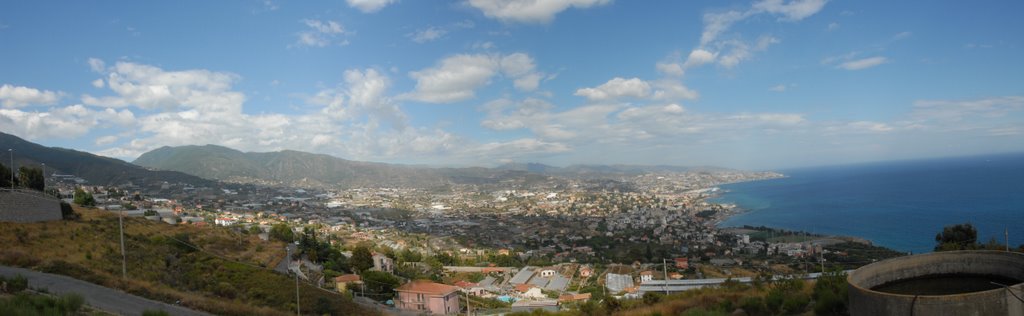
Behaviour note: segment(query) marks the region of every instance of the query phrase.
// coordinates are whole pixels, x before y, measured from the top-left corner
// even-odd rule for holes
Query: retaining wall
[[[60,200],[38,192],[18,190],[0,190],[0,222],[35,222],[61,220],[62,218]]]

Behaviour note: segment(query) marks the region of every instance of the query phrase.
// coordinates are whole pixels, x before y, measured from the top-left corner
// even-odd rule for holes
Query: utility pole
[[[43,186],[43,191],[45,194],[46,190],[46,167],[45,163],[42,163],[42,168]]]
[[[821,250],[823,251],[819,251],[820,260],[821,268],[821,273],[823,274],[825,273],[824,266],[824,260],[823,255],[824,249]]]
[[[467,290],[466,294],[467,310],[467,316],[471,316],[472,314],[471,304],[469,296],[469,292]]]
[[[297,315],[301,315],[301,314],[299,290],[298,269],[302,267],[300,265],[295,272],[296,298],[296,309]],[[285,260],[288,260],[290,268],[291,257],[289,245],[286,244],[286,248],[287,254]]]
[[[668,281],[667,272],[667,261],[664,257],[663,260],[663,287],[665,294],[665,295],[669,295],[667,285]]]
[[[126,257],[124,239],[124,231],[123,218],[124,210],[122,209],[119,213],[120,238],[121,243],[122,261],[122,278],[126,281]]]
[[[15,169],[13,159],[13,149],[9,149],[11,165],[10,169],[11,173],[11,189],[14,190],[14,177]]]

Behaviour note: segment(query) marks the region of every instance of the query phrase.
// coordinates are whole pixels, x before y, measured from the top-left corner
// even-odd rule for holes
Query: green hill
[[[188,183],[195,185],[208,185],[210,181],[198,177],[175,171],[154,171],[120,160],[69,149],[53,147],[47,147],[30,142],[10,134],[0,133],[0,149],[14,149],[15,166],[26,166],[39,167],[45,162],[48,173],[72,174],[87,180],[91,183],[103,185],[124,183],[130,181],[138,184],[152,182]],[[11,163],[6,159],[0,159],[0,163],[7,165]]]

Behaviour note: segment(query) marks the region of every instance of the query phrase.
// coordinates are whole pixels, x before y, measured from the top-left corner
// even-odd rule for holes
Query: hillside
[[[171,303],[178,301],[186,307],[219,315],[294,315],[295,284],[292,279],[263,267],[274,267],[285,255],[284,244],[276,241],[266,242],[253,235],[241,234],[224,228],[181,225],[174,226],[139,218],[125,218],[125,242],[128,280],[121,280],[121,257],[119,239],[118,217],[108,212],[75,208],[83,217],[75,221],[56,221],[36,223],[14,223],[0,222],[0,243],[6,245],[0,249],[0,265],[24,267],[44,272],[60,274],[156,300]],[[348,298],[302,283],[302,312],[311,314],[352,312],[359,315],[376,313],[358,306]]]
[[[520,171],[486,168],[434,168],[347,160],[327,155],[287,150],[275,152],[244,152],[216,145],[197,146],[162,147],[141,155],[132,163],[149,168],[177,171],[214,180],[244,183],[258,183],[304,187],[332,186],[337,187],[393,186],[412,187],[434,187],[452,184],[491,184],[509,180],[527,183],[545,177]]]
[[[211,182],[195,176],[173,171],[154,171],[120,160],[69,149],[53,147],[47,147],[27,141],[16,136],[0,132],[0,149],[14,149],[14,159],[15,167],[24,166],[40,167],[42,163],[46,163],[47,173],[73,174],[86,180],[93,184],[103,185],[124,183],[130,181],[137,184],[152,182],[189,183],[195,185],[205,185]],[[6,156],[0,162],[5,165],[11,164]],[[4,152],[4,157],[9,153]]]

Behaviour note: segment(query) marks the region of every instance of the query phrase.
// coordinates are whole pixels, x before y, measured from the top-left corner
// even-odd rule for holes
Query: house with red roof
[[[405,284],[395,289],[398,293],[395,303],[396,307],[400,309],[441,315],[456,314],[460,311],[458,295],[458,287],[424,280],[417,280]]]

